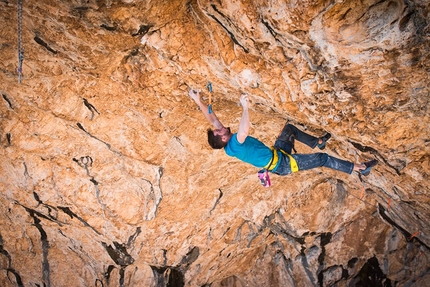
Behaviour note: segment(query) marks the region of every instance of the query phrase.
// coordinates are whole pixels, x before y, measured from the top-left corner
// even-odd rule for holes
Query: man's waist
[[[297,172],[298,170],[298,166],[296,160],[289,154],[281,149],[278,149],[272,148],[272,157],[268,164],[263,168],[267,169],[269,171],[275,171],[278,166],[282,157],[282,154],[286,155],[289,159],[291,171],[293,172]]]
[[[272,155],[270,161],[263,167],[269,171],[271,171],[275,170],[279,163],[282,155],[280,151],[276,149],[272,148],[271,147]]]

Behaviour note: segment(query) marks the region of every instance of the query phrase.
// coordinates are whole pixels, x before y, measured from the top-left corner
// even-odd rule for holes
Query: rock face
[[[22,81],[18,83],[18,4],[8,0],[0,0],[0,39],[1,144],[0,153],[0,286],[403,286],[430,286],[430,183],[429,129],[430,9],[428,0],[354,1],[173,0],[169,1],[125,0],[22,1],[22,43],[24,54]],[[272,186],[266,189],[259,184],[255,168],[208,147],[205,134],[209,125],[187,93],[189,88],[200,89],[206,100],[209,94],[205,87],[209,80],[213,86],[213,108],[222,122],[237,130],[242,111],[237,101],[242,92],[248,93],[251,101],[251,134],[271,146],[287,120],[317,137],[328,131],[333,135],[325,151],[332,155],[355,162],[376,158],[380,163],[368,177],[320,168],[282,177],[272,175]],[[297,153],[311,153],[310,148],[296,144]]]

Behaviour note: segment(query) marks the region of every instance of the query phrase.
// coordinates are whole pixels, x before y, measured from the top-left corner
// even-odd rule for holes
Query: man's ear
[[[222,136],[222,140],[227,143],[233,136],[233,134],[229,133],[231,134],[224,135]]]

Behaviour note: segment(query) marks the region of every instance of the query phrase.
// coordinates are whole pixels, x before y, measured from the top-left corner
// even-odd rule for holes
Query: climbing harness
[[[22,75],[22,65],[24,58],[24,50],[22,46],[22,1],[24,0],[17,0],[17,4],[18,24],[18,70],[17,68],[18,76],[18,83],[21,83]]]
[[[279,148],[271,147],[272,154],[273,154],[271,159],[269,163],[261,170],[258,173],[258,178],[260,179],[260,183],[264,186],[266,187],[270,187],[271,183],[270,179],[269,174],[268,172],[274,170],[278,164],[279,163],[279,159],[280,157],[278,151],[282,154],[285,154],[289,159],[291,172],[294,173],[299,171],[298,165],[294,157],[290,154],[283,150]],[[291,134],[288,139],[290,144],[291,145],[293,150],[296,152],[295,148],[294,147],[294,137],[292,133]]]
[[[265,187],[270,187],[271,183],[268,171],[270,171],[274,169],[277,165],[279,160],[279,156],[277,151],[279,151],[284,154],[288,156],[290,160],[290,167],[292,172],[298,172],[299,170],[298,165],[295,159],[288,153],[281,149],[270,148],[272,149],[273,155],[270,161],[264,168],[264,169],[258,171],[258,177],[260,181],[261,184]]]
[[[270,177],[268,171],[271,170],[272,170],[276,167],[276,163],[274,165],[273,162],[276,162],[278,161],[277,151],[272,150],[273,154],[269,163],[261,170],[259,170],[257,174],[261,184],[265,187],[270,187],[271,185]],[[275,154],[276,156],[276,161],[275,158]]]
[[[210,83],[209,81],[206,87],[208,88],[209,92],[209,98],[208,113],[211,114],[212,114],[212,90],[213,92],[212,87],[211,81]]]
[[[274,169],[277,165],[279,160],[279,157],[277,151],[279,151],[284,154],[287,155],[290,160],[290,167],[292,172],[298,172],[298,166],[296,160],[288,153],[281,149],[278,149],[272,148],[273,155],[272,159],[264,168],[270,171]]]
[[[290,167],[292,172],[298,172],[299,170],[298,165],[295,159],[290,154],[286,152],[281,149],[280,150],[280,151],[288,156],[290,160]]]

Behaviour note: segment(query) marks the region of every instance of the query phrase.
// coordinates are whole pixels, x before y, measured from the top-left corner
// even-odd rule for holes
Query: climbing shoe
[[[324,150],[326,145],[326,142],[331,138],[331,134],[330,133],[326,133],[322,138],[321,136],[322,143],[317,145],[320,150]]]
[[[360,173],[364,176],[365,176],[369,175],[371,170],[374,166],[378,164],[378,161],[374,159],[375,160],[373,160],[366,162],[361,163],[363,164],[367,167],[363,170],[360,170]]]

